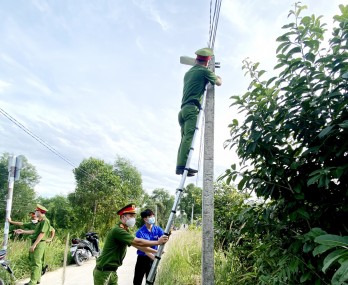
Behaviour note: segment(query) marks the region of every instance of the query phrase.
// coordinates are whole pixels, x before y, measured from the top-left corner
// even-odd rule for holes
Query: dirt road
[[[41,281],[41,285],[93,285],[93,270],[95,266],[95,259],[89,261],[85,264],[81,266],[73,265],[67,267],[65,274],[65,282],[63,282],[63,267],[57,270],[52,272],[48,272],[42,277]],[[123,262],[123,265],[117,270],[118,278],[118,285],[128,285],[132,284],[135,264],[137,256],[136,253],[136,249],[133,247],[128,247],[127,254]],[[22,285],[28,282],[30,279],[27,279],[16,282],[16,285]],[[145,284],[145,280],[144,278],[143,284]]]

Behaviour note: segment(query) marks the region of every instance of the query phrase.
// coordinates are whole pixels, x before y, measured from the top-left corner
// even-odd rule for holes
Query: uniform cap
[[[203,48],[198,50],[194,53],[197,55],[196,58],[198,60],[208,61],[213,55],[213,50],[209,48]]]
[[[44,214],[48,211],[47,208],[46,208],[43,206],[39,204],[37,204],[37,209],[35,210],[39,211]]]
[[[136,206],[133,204],[129,204],[118,211],[117,214],[121,216],[122,215],[128,213],[130,213],[135,214],[136,212]]]

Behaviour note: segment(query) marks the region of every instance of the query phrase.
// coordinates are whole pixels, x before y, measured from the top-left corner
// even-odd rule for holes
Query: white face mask
[[[38,220],[32,220],[30,221],[34,224],[38,223]]]
[[[135,218],[130,218],[126,221],[126,225],[131,228],[134,227],[134,226],[136,222]]]
[[[148,223],[152,225],[155,224],[155,220],[156,221],[155,217],[149,217],[147,220]]]

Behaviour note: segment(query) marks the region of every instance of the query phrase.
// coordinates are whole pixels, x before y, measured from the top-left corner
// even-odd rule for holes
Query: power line
[[[50,151],[74,168],[79,168],[67,158],[56,150],[55,148],[50,145],[42,139],[27,128],[21,123],[8,113],[0,107],[0,113],[1,113],[8,119],[33,138],[48,149]],[[103,185],[107,187],[107,185],[102,181],[97,178],[93,175],[89,173],[82,169],[79,169],[88,176],[91,177]]]
[[[213,18],[212,15],[212,0],[210,2],[210,20],[209,37],[209,41],[208,46],[213,49],[214,49],[214,47],[216,35],[219,19],[220,12],[222,0],[215,0],[214,11]]]
[[[76,168],[76,166],[68,159],[58,152],[55,148],[51,146],[42,139],[33,133],[27,128],[13,117],[10,115],[0,107],[0,113],[1,113],[12,122],[37,141],[48,149],[63,160],[73,167]]]

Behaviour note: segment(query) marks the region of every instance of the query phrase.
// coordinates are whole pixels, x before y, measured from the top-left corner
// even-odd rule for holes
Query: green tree
[[[82,161],[81,163],[74,171],[77,186],[75,192],[68,195],[68,198],[74,210],[74,216],[76,219],[76,226],[83,232],[94,230],[98,231],[102,236],[115,224],[116,210],[121,207],[126,203],[127,199],[121,190],[119,176],[115,175],[113,169],[112,165],[106,163],[102,160],[94,158],[90,158]]]
[[[36,194],[34,188],[39,182],[40,178],[37,172],[35,167],[29,163],[26,157],[22,156],[23,162],[23,167],[20,173],[20,179],[15,182],[13,192],[12,208],[11,219],[16,220],[23,221],[28,220],[28,212],[33,211],[36,206]],[[1,206],[1,217],[4,221],[5,216],[6,202],[8,191],[8,162],[9,154],[5,152],[0,158],[0,198],[3,203]]]
[[[154,189],[150,197],[150,203],[145,205],[144,208],[149,208],[155,211],[157,205],[157,222],[160,227],[165,228],[166,225],[174,202],[174,196],[170,195],[169,191],[168,191],[164,189]]]
[[[185,212],[187,215],[188,221],[191,222],[192,209],[193,207],[193,216],[194,220],[201,219],[202,207],[202,190],[200,187],[196,187],[193,183],[189,183],[185,188],[183,192],[183,195],[181,199],[179,207],[181,212]]]
[[[284,26],[286,33],[278,38],[279,45],[277,51],[278,64],[274,68],[279,71],[279,75],[271,78],[263,79],[265,71],[259,70],[258,63],[254,64],[245,59],[243,68],[252,78],[248,91],[242,96],[232,96],[233,102],[245,116],[245,120],[240,124],[235,118],[230,125],[231,138],[225,146],[236,147],[242,166],[242,170],[237,170],[235,164],[226,172],[227,182],[242,177],[238,184],[238,189],[251,189],[260,197],[274,201],[273,222],[279,224],[279,228],[291,229],[291,235],[282,236],[277,232],[281,247],[307,266],[307,271],[295,262],[291,270],[298,269],[298,274],[290,275],[281,270],[279,262],[268,268],[268,276],[263,279],[266,284],[278,284],[282,282],[289,284],[321,284],[325,278],[319,271],[319,262],[308,254],[313,248],[308,242],[304,248],[297,241],[304,239],[303,234],[317,226],[332,234],[347,235],[347,222],[348,210],[347,206],[348,170],[347,156],[348,142],[348,99],[347,94],[348,80],[348,6],[339,5],[342,14],[333,17],[336,24],[327,49],[324,40],[325,24],[321,23],[321,17],[300,15],[307,6],[296,5],[289,15],[293,17],[294,21]],[[283,266],[290,264],[289,260],[283,259]]]
[[[59,195],[49,198],[38,197],[39,203],[43,204],[48,209],[47,216],[50,221],[52,226],[56,229],[58,229],[61,231],[69,230],[74,227],[74,223],[76,219],[74,219],[74,215],[73,206],[69,201],[67,197]]]
[[[142,187],[142,179],[141,174],[133,164],[130,161],[122,157],[118,156],[113,166],[113,170],[116,175],[120,178],[120,185],[122,192],[127,198],[128,200],[133,202],[137,205],[139,204],[144,194],[144,191]]]

